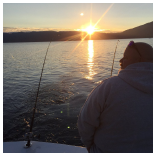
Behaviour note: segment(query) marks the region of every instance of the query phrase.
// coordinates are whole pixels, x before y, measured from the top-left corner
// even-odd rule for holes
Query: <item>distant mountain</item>
[[[122,35],[129,37],[134,37],[134,38],[138,37],[143,38],[149,38],[153,37],[153,22],[151,22],[146,24],[130,29],[127,30],[122,32]]]
[[[44,31],[40,32],[21,32],[7,33],[3,33],[3,43],[12,42],[37,42],[54,41],[74,41],[83,39],[87,34],[86,32],[74,31],[62,31],[58,32],[54,31]],[[96,40],[113,39],[117,39],[136,38],[153,38],[153,22],[151,22],[146,24],[130,29],[126,30],[120,33],[105,33],[95,32],[91,37],[92,40]],[[89,40],[90,38],[89,34],[85,39],[85,40]]]

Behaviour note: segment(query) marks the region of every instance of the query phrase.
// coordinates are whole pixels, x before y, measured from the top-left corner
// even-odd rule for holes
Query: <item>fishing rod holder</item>
[[[31,146],[33,144],[29,142],[31,141],[29,140],[32,140],[33,136],[33,132],[29,132],[25,134],[25,140],[27,141],[27,145],[26,143],[25,146],[26,148]]]

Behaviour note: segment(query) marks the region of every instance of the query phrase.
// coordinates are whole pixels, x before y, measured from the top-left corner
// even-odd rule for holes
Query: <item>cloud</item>
[[[25,32],[40,31],[82,31],[82,29],[70,29],[56,28],[32,28],[26,27],[28,28],[13,27],[3,27],[3,32],[6,33],[21,32]],[[122,31],[114,31],[107,29],[95,29],[96,32],[109,33],[118,33]]]
[[[106,29],[102,32],[107,33],[119,33],[123,31],[115,31],[107,29]]]
[[[3,32],[7,33],[18,32],[25,32],[40,31],[74,31],[74,29],[70,29],[56,28],[28,28],[30,27],[26,28],[12,27],[3,27]]]

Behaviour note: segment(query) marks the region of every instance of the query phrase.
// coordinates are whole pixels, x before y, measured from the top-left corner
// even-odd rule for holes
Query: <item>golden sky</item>
[[[90,25],[95,26],[94,30],[98,31],[109,32],[119,32],[153,21],[153,3],[3,3],[3,32],[31,31],[45,31],[49,30],[62,31],[84,30]]]

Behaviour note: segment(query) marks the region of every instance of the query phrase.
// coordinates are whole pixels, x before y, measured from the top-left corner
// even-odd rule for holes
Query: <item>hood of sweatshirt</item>
[[[133,87],[141,91],[146,93],[151,94],[153,93],[153,63],[147,62],[142,62],[138,63],[132,64],[128,66],[124,69],[121,69],[119,72],[118,76],[124,81]]]

